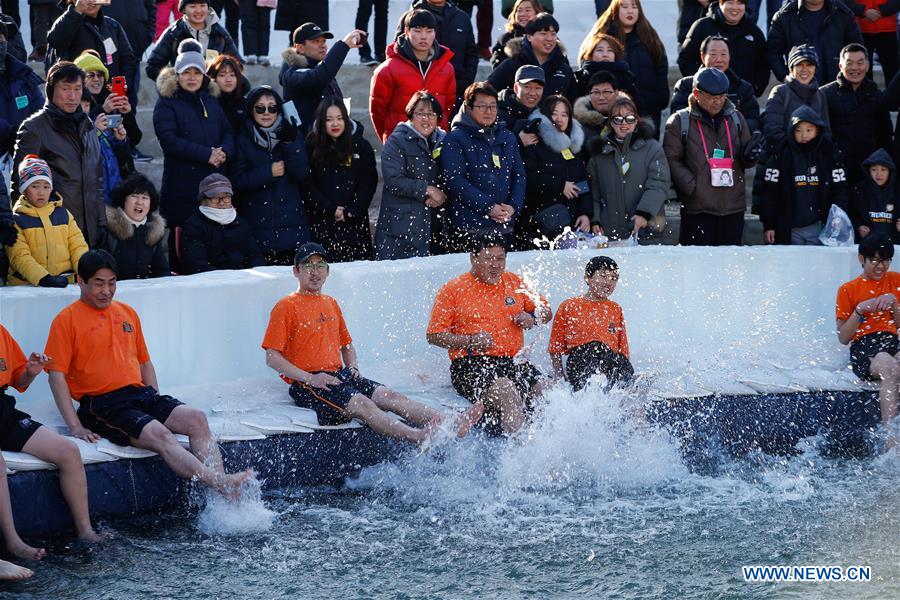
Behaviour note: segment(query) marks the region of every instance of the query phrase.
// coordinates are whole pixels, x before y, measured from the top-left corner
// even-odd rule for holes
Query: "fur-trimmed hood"
[[[607,117],[595,110],[591,104],[589,96],[584,96],[577,99],[573,106],[573,115],[575,120],[586,126],[597,128],[602,128],[606,123]]]
[[[519,37],[514,37],[507,41],[504,47],[504,52],[509,59],[522,53],[524,44],[526,40],[525,36],[521,36]],[[557,48],[564,57],[568,57],[566,49],[562,42],[558,40],[557,44]]]
[[[529,120],[539,119],[540,123],[538,131],[538,134],[542,141],[552,150],[558,153],[568,148],[574,154],[579,154],[583,146],[585,137],[584,132],[580,124],[576,119],[571,120],[572,129],[570,134],[566,134],[558,130],[546,115],[536,109],[528,117]]]
[[[292,68],[309,68],[309,58],[299,52],[292,46],[284,50],[281,55],[285,64]]]
[[[110,234],[121,240],[126,240],[133,237],[135,228],[128,220],[124,212],[121,208],[106,206],[107,228]],[[147,228],[147,234],[145,239],[147,246],[153,246],[162,240],[165,233],[166,223],[164,219],[157,210],[148,215],[146,226]]]
[[[177,80],[177,75],[173,66],[168,66],[162,70],[157,78],[156,84],[160,97],[166,98],[170,98],[174,97],[179,88]],[[209,79],[204,72],[204,82],[200,89],[199,93],[206,91],[211,97],[219,97],[221,92],[217,83]]]
[[[624,148],[639,147],[646,140],[655,139],[654,134],[654,128],[652,120],[642,118],[635,129],[624,141]],[[615,150],[615,134],[610,127],[609,133],[604,136],[598,136],[591,139],[588,143],[588,148],[592,156]]]

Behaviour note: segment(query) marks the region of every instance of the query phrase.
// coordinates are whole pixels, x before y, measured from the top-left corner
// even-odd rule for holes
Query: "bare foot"
[[[460,416],[457,422],[457,437],[462,438],[466,436],[474,425],[480,420],[484,412],[484,406],[480,401],[474,404]]]
[[[79,532],[79,538],[86,541],[94,543],[98,543],[102,541],[102,537],[91,528],[85,531]]]
[[[238,500],[240,497],[240,489],[242,484],[249,479],[255,476],[255,472],[249,468],[245,470],[237,473],[223,475],[222,485],[219,491],[227,498],[231,500]]]
[[[0,560],[0,580],[20,580],[29,578],[33,576],[34,572],[27,568],[19,566],[4,560]]]
[[[46,550],[43,548],[35,548],[25,544],[21,539],[18,542],[7,545],[7,549],[10,553],[18,558],[29,560],[41,560],[46,554]]]
[[[895,435],[891,435],[885,440],[883,448],[886,453],[897,447],[900,443]]]

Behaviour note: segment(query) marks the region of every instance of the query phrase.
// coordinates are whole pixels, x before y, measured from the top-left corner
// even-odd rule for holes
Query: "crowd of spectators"
[[[502,234],[514,249],[550,248],[567,229],[588,238],[635,244],[659,243],[667,237],[666,203],[680,203],[680,244],[741,245],[748,208],[761,217],[765,243],[816,243],[832,204],[846,211],[860,239],[874,230],[900,237],[894,178],[897,150],[889,114],[900,105],[895,9],[890,4],[833,0],[788,0],[772,14],[765,34],[758,25],[759,4],[740,0],[684,0],[678,26],[677,66],[683,76],[670,88],[668,52],[638,0],[597,1],[597,18],[574,56],[561,43],[551,1],[504,1],[501,14],[508,19],[491,41],[493,2],[414,0],[399,18],[393,39],[387,39],[387,2],[360,0],[355,29],[337,41],[328,29],[328,2],[241,3],[189,0],[175,2],[67,0],[63,8],[31,3],[31,54],[27,54],[15,15],[0,17],[0,141],[12,167],[0,201],[0,237],[11,265],[3,265],[8,283],[61,284],[77,269],[77,255],[47,262],[37,279],[17,269],[34,220],[20,180],[23,165],[46,164],[51,189],[47,205],[63,207],[89,247],[109,249],[121,262],[126,277],[151,277],[260,265],[289,265],[298,246],[311,240],[323,245],[333,261],[391,259],[463,251],[475,235]],[[161,182],[140,175],[140,164],[153,159],[136,149],[144,136],[136,116],[141,75],[154,81],[158,92],[152,123],[162,156]],[[352,49],[373,71],[368,105],[371,124],[351,118],[341,86],[341,70]],[[290,32],[278,78],[281,90],[255,83],[245,65],[269,65],[270,14],[275,7],[274,29]],[[480,59],[493,67],[485,81],[476,81]],[[873,54],[881,65],[886,87],[873,78]],[[368,215],[380,190],[380,213],[374,225]],[[363,134],[370,125],[381,144],[372,145]],[[45,63],[45,83],[30,63]],[[365,31],[374,12],[374,37]]]

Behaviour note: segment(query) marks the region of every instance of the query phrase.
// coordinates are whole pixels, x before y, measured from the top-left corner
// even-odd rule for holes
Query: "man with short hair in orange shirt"
[[[507,251],[505,240],[498,236],[478,238],[473,242],[470,258],[471,270],[444,285],[436,297],[426,335],[429,343],[449,350],[451,382],[458,393],[478,407],[484,406],[484,417],[481,424],[487,433],[493,435],[512,435],[520,429],[533,409],[533,400],[541,394],[543,376],[537,368],[527,361],[515,363],[514,358],[524,346],[524,331],[551,319],[552,313],[545,299],[536,294],[529,294],[520,276],[505,270]]]
[[[620,305],[609,298],[614,291],[619,277],[619,267],[612,258],[605,256],[594,256],[587,262],[585,273],[588,290],[585,295],[565,300],[559,306],[552,327],[549,350],[557,376],[565,378],[576,391],[582,389],[590,377],[598,373],[606,376],[609,385],[631,382],[634,371],[629,359],[629,349],[623,313]],[[564,371],[562,356],[568,355]]]
[[[186,479],[194,478],[226,495],[237,496],[241,483],[252,476],[251,470],[233,474],[225,474],[220,454],[203,412],[189,407],[170,396],[159,394],[156,374],[145,344],[138,315],[129,305],[114,301],[118,269],[115,259],[105,250],[92,250],[83,255],[78,266],[78,282],[81,292],[80,299],[66,307],[53,320],[44,353],[51,358],[47,370],[54,399],[72,435],[89,442],[96,442],[102,436],[117,444],[131,445],[157,452],[176,474]],[[187,434],[190,439],[191,453],[184,449],[172,433]],[[77,415],[72,405],[73,397],[79,404]]]
[[[377,382],[362,377],[359,372],[356,352],[339,306],[334,298],[320,293],[330,272],[325,250],[321,245],[311,242],[300,247],[295,256],[293,272],[298,282],[297,291],[281,299],[272,310],[262,346],[266,351],[266,364],[279,373],[281,378],[290,385],[289,393],[298,406],[315,410],[320,425],[338,425],[357,418],[382,435],[419,444],[426,442],[443,420],[443,413],[402,395]],[[470,410],[456,424],[458,437],[464,437],[481,415],[480,411]],[[386,410],[424,427],[412,427],[393,418]]]
[[[863,270],[862,275],[840,287],[837,294],[836,309],[837,336],[841,344],[850,344],[851,363],[854,373],[863,380],[881,380],[879,398],[883,425],[887,426],[898,414],[898,401],[900,394],[900,346],[897,324],[900,320],[900,273],[889,271],[894,249],[892,240],[886,234],[872,233],[860,241],[858,258]],[[885,443],[885,450],[897,445],[896,434],[889,434]]]

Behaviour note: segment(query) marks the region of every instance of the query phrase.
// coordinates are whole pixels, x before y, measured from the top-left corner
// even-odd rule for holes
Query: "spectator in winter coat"
[[[533,65],[541,67],[545,74],[545,96],[556,95],[573,96],[575,92],[574,74],[566,56],[558,41],[559,24],[551,14],[541,13],[527,25],[525,38],[518,47],[512,40],[506,47],[511,50],[508,59],[496,67],[487,80],[496,90],[512,88],[515,81],[515,73],[522,65]]]
[[[729,80],[728,98],[744,117],[752,131],[761,130],[759,104],[751,84],[738,76],[730,67],[730,55],[728,41],[719,35],[706,38],[701,46],[701,59],[703,67],[716,68],[725,73]],[[686,107],[693,88],[693,76],[681,78],[676,84],[670,106],[671,113]]]
[[[846,211],[848,207],[846,174],[839,150],[826,135],[827,123],[808,106],[800,106],[791,115],[791,129],[787,137],[765,163],[765,185],[760,206],[760,219],[763,225],[765,241],[769,244],[820,245],[819,235],[827,219],[831,207],[834,203]]]
[[[516,0],[509,15],[505,30],[492,48],[491,67],[495,69],[502,62],[508,58],[506,51],[506,44],[516,38],[524,38],[526,25],[535,18],[539,13],[543,12],[543,8],[539,0]]]
[[[643,11],[639,0],[612,0],[608,8],[597,20],[588,36],[591,40],[599,33],[607,33],[616,38],[625,48],[626,58],[636,79],[636,86],[640,93],[638,107],[642,116],[651,118],[657,134],[660,126],[661,113],[667,106],[669,101],[668,62],[664,47],[657,33],[650,23]]]
[[[679,51],[678,65],[683,77],[692,76],[703,64],[701,45],[710,36],[721,36],[725,38],[731,51],[731,68],[738,77],[751,83],[756,96],[761,96],[769,84],[770,70],[764,34],[756,24],[756,17],[746,13],[746,0],[720,0],[710,10],[709,14],[694,23]]]
[[[854,225],[859,240],[873,233],[885,234],[896,243],[900,241],[900,209],[896,179],[896,164],[886,150],[878,148],[862,163],[863,178],[851,188],[848,214]]]
[[[619,95],[617,78],[610,73],[603,70],[594,74],[589,82],[590,86],[588,95],[578,98],[573,106],[574,118],[579,121],[585,133],[585,148],[582,154],[583,162],[587,162],[590,158],[589,148],[592,140],[601,136],[606,128],[610,108]]]
[[[545,77],[544,72],[541,68],[534,65],[522,65],[517,71],[513,88],[502,90],[498,96],[498,118],[511,131],[519,135],[528,117],[538,106],[543,96]],[[536,142],[536,134],[531,133],[531,139],[531,144]],[[520,137],[524,145],[526,139]]]
[[[18,130],[13,167],[15,173],[24,156],[35,153],[49,164],[54,179],[53,188],[63,199],[65,208],[71,212],[89,245],[99,243],[106,225],[103,197],[102,155],[98,137],[89,117],[81,109],[85,73],[71,62],[61,61],[48,70],[46,89],[47,102],[42,109],[23,122]],[[14,196],[19,194],[17,176],[11,187]]]
[[[586,38],[579,53],[579,60],[580,68],[574,73],[576,82],[577,96],[582,97],[590,93],[590,81],[594,74],[604,70],[616,78],[617,86],[638,103],[639,92],[635,84],[635,78],[625,57],[624,47],[616,38],[604,33],[597,33],[594,38]]]
[[[297,129],[284,118],[282,98],[270,86],[259,86],[249,92],[246,101],[247,118],[236,143],[237,147],[236,159],[231,171],[239,196],[238,208],[243,219],[252,229],[254,238],[264,254],[268,265],[291,265],[297,248],[310,240],[309,222],[301,199],[300,188],[309,173],[309,163],[304,142]]]
[[[230,182],[224,175],[214,173],[203,179],[199,186],[199,208],[185,222],[181,231],[180,248],[180,259],[186,274],[199,273],[227,269],[244,269],[265,265],[264,257],[254,239],[249,224],[238,216],[232,202],[233,192]]]
[[[63,287],[74,282],[74,274],[81,256],[89,250],[87,244],[71,213],[65,209],[58,193],[53,194],[51,172],[46,162],[33,155],[27,155],[20,164],[18,172],[21,195],[13,208],[14,218],[18,234],[14,245],[7,247],[6,251],[10,266],[8,281],[9,285],[29,284],[44,287]]]
[[[243,62],[233,39],[219,22],[219,17],[210,10],[206,0],[179,0],[179,10],[184,14],[182,18],[172,23],[162,34],[147,61],[146,71],[149,78],[155,81],[164,68],[174,64],[180,52],[179,48],[182,41],[189,39],[195,40],[201,45],[200,54],[204,60],[211,59],[220,54],[230,54]]]
[[[827,100],[819,85],[815,75],[818,69],[818,56],[814,48],[806,45],[792,49],[789,61],[791,72],[785,79],[785,83],[777,85],[772,89],[766,103],[762,119],[767,148],[773,149],[778,146],[791,130],[791,116],[796,109],[803,105],[811,107],[830,129],[828,105]]]
[[[362,125],[351,120],[342,101],[322,102],[317,112],[315,120],[307,139],[307,149],[311,166],[310,175],[305,182],[306,210],[310,219],[313,239],[325,247],[331,260],[338,262],[373,259],[374,253],[367,211],[377,188],[378,176],[373,148],[364,138]]]
[[[538,121],[537,142],[524,147],[521,152],[526,174],[526,184],[524,206],[516,222],[516,248],[523,250],[551,247],[546,242],[535,244],[534,239],[544,239],[552,241],[568,227],[586,232],[590,230],[591,198],[586,186],[587,176],[583,163],[579,157],[584,141],[584,133],[579,123],[572,118],[572,106],[564,96],[548,96],[542,101],[540,110],[536,110],[528,117]]]
[[[839,71],[839,50],[851,42],[863,43],[863,39],[858,25],[851,10],[839,0],[788,0],[773,18],[767,40],[767,49],[771,69],[777,81],[784,81],[788,75],[790,67],[788,57],[794,47],[808,45],[814,48],[818,54],[816,79],[821,86],[835,79]]]
[[[427,92],[422,91],[414,94],[407,105],[407,121],[399,123],[385,143],[381,162],[384,185],[375,240],[375,249],[378,260],[393,260],[417,256],[428,256],[435,245],[433,224],[443,210],[448,195],[440,188],[445,185],[439,181],[439,168],[437,160],[442,150],[441,144],[446,134],[437,124],[443,119],[443,108],[436,98]]]
[[[133,173],[112,190],[112,206],[106,206],[106,221],[107,235],[103,242],[103,249],[112,254],[119,266],[118,279],[147,279],[151,277],[165,277],[172,274],[169,268],[169,259],[166,253],[166,221],[159,215],[159,193],[153,183],[142,173]]]
[[[226,54],[221,54],[208,63],[206,73],[210,80],[216,83],[220,92],[218,99],[236,137],[243,130],[246,118],[245,109],[246,102],[245,97],[251,88],[249,80],[243,74],[243,66],[237,58]]]
[[[676,25],[676,40],[680,48],[685,41],[689,31],[694,24],[704,16],[710,4],[710,0],[682,0],[679,4],[679,12]],[[605,2],[608,8],[609,0],[595,0],[598,2]],[[603,13],[601,11],[598,16]]]
[[[631,236],[638,237],[642,230],[652,226],[664,212],[664,207],[671,185],[669,165],[661,145],[652,135],[651,126],[641,120],[635,103],[627,97],[620,97],[610,107],[610,124],[608,133],[591,141],[591,156],[587,169],[593,203],[592,218],[593,230],[615,240],[623,240]]]
[[[24,43],[19,26],[15,19],[8,15],[0,13],[0,23],[5,27],[7,40],[7,52],[12,56],[21,62],[26,63],[29,61],[34,60],[26,51]],[[40,60],[42,63],[45,57]]]
[[[877,0],[848,0],[847,5],[856,16],[860,27],[864,43],[873,64],[876,53],[882,67],[885,81],[889,82],[898,71],[897,13],[899,8],[896,2]],[[870,64],[869,72],[870,78],[872,72]]]
[[[42,63],[46,60],[48,50],[47,35],[56,19],[63,13],[57,0],[28,0],[30,16],[31,41],[32,51],[26,60]]]
[[[425,90],[432,94],[442,106],[442,115],[448,115],[452,112],[456,96],[456,85],[454,72],[451,64],[452,52],[444,46],[439,45],[435,39],[436,22],[432,13],[425,10],[415,10],[406,13],[407,22],[403,33],[387,49],[387,60],[376,68],[372,78],[369,106],[373,125],[378,135],[384,142],[398,123],[406,120],[405,109],[408,100],[416,91]],[[442,127],[447,128],[447,116],[441,122]]]
[[[497,118],[497,93],[488,83],[478,82],[465,90],[463,107],[453,121],[451,131],[445,138],[440,157],[442,170],[447,181],[450,200],[450,223],[447,244],[450,251],[464,251],[469,249],[474,238],[485,235],[499,235],[511,241],[517,215],[523,210],[525,189],[525,172],[516,138]]]
[[[216,98],[219,93],[218,86],[204,75],[205,67],[199,44],[192,40],[184,40],[174,67],[165,67],[157,80],[159,95],[153,114],[154,129],[163,152],[164,162],[161,195],[161,212],[171,228],[181,227],[187,218],[196,211],[196,195],[194,191],[206,176],[223,171],[225,163],[234,156],[234,136],[227,118]],[[170,262],[177,268],[174,236],[170,236],[169,247]]]
[[[757,141],[753,140],[745,120],[727,98],[729,83],[727,76],[717,69],[703,68],[694,76],[694,88],[687,108],[672,115],[667,122],[663,144],[675,189],[682,201],[680,243],[684,245],[741,245],[747,204],[744,171],[755,164],[762,149]],[[689,119],[686,137],[682,129],[682,115],[685,111]]]
[[[121,122],[115,127],[110,127],[109,122],[113,115],[107,115],[101,112],[94,119],[95,133],[100,141],[103,175],[103,199],[106,206],[111,204],[111,190],[133,171],[128,140],[124,126]],[[91,93],[84,87],[82,99],[82,111],[89,115],[94,107]]]
[[[32,69],[16,58],[0,45],[0,155],[13,152],[16,133],[21,123],[32,114],[40,109],[45,102],[41,92],[42,80]],[[0,42],[8,43],[6,34],[7,28],[0,21]]]
[[[337,74],[351,48],[359,48],[364,33],[356,29],[347,34],[344,39],[336,42],[330,50],[327,45],[327,41],[335,36],[314,23],[305,23],[293,32],[293,45],[282,53],[283,63],[279,77],[285,101],[293,101],[301,120],[300,127],[305,136],[309,131],[317,108],[322,101],[343,101],[343,94],[336,80]]]
[[[865,75],[869,69],[869,61],[865,47],[858,44],[850,44],[841,50],[840,71],[836,80],[820,88],[827,101],[833,140],[841,150],[847,167],[848,185],[853,185],[861,180],[863,172],[857,167],[878,148],[891,149],[891,125],[889,112],[883,103],[883,95],[874,81]]]

